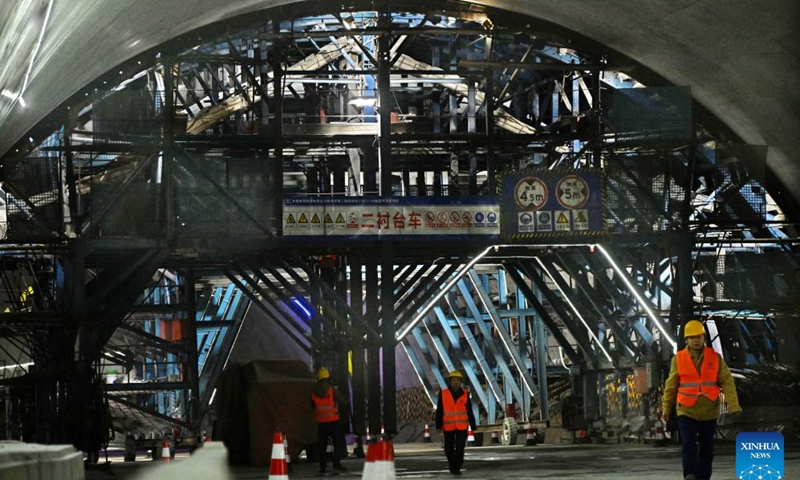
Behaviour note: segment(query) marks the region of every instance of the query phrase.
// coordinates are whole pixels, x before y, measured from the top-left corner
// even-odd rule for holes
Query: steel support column
[[[380,432],[382,424],[381,387],[381,363],[380,359],[381,349],[381,340],[369,338],[367,342],[367,378],[369,394],[367,407],[369,431],[374,435]],[[378,270],[379,256],[370,251],[365,257],[366,278],[365,282],[367,322],[373,329],[380,330],[380,318],[378,312],[380,306],[379,297],[379,277]]]
[[[689,231],[684,231],[679,237],[679,241],[673,244],[674,252],[676,259],[676,271],[674,289],[675,294],[672,300],[670,313],[671,327],[670,331],[674,333],[680,332],[677,339],[679,348],[683,348],[683,326],[690,320],[694,318],[693,291],[692,287],[694,267],[692,253],[694,242],[693,234]]]
[[[362,446],[365,436],[367,399],[368,393],[366,375],[366,366],[365,359],[366,351],[364,343],[364,329],[354,325],[353,329],[357,334],[352,346],[352,397],[353,433],[359,437],[359,441],[357,454],[363,457],[364,453]],[[363,279],[362,275],[363,257],[351,253],[347,258],[350,271],[350,282],[349,286],[350,296],[350,304],[353,310],[360,313],[364,313],[363,296]]]
[[[175,196],[175,176],[173,144],[174,134],[174,99],[175,87],[173,65],[167,62],[164,66],[164,101],[162,108],[163,131],[162,136],[162,174],[159,180],[162,184],[163,200],[163,223],[158,223],[165,226],[165,231],[168,242],[172,242],[175,237],[175,206],[174,202]]]
[[[393,251],[391,245],[387,243],[381,246],[381,274],[382,280],[381,285],[380,300],[382,308],[381,323],[382,344],[383,412],[383,422],[385,426],[385,430],[388,435],[395,435],[397,431],[396,388],[396,362],[395,351],[397,342],[395,338],[394,297],[393,266]]]
[[[379,33],[378,42],[378,105],[380,106],[379,121],[380,196],[392,196],[392,176],[393,170],[391,136],[392,94],[390,80],[391,61],[390,40],[390,34],[387,30]],[[379,28],[389,28],[391,23],[390,13],[381,13],[378,22]]]
[[[185,406],[186,416],[186,422],[192,429],[196,428],[201,420],[198,409],[200,392],[199,391],[197,335],[197,322],[196,305],[195,282],[195,274],[194,269],[190,267],[186,271],[184,275],[183,290],[183,302],[186,306],[186,314],[187,334],[184,340],[187,353],[187,380],[190,385],[190,390],[186,393],[187,405]]]
[[[275,191],[274,200],[276,212],[282,212],[283,190],[283,177],[284,173],[283,162],[283,147],[284,143],[283,134],[283,115],[284,111],[283,102],[283,89],[284,73],[282,65],[283,46],[281,40],[276,35],[271,52],[271,61],[273,76],[273,88],[274,96],[273,100],[274,120],[269,130],[274,138],[274,156],[276,180],[274,184]],[[267,111],[267,100],[266,95],[262,95],[262,112]],[[277,222],[276,227],[278,236],[282,235],[282,222]],[[262,125],[268,120],[268,115],[262,118]],[[270,171],[269,165],[265,165],[266,174]],[[262,81],[266,79],[266,75],[262,75]],[[266,133],[268,128],[262,129]],[[279,29],[276,24],[275,28]]]

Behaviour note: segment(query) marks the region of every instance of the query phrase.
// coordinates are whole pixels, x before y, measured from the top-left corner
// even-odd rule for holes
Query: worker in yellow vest
[[[662,399],[662,415],[665,422],[669,420],[673,407],[677,406],[677,415],[678,429],[682,440],[683,474],[685,480],[707,480],[712,477],[713,445],[719,411],[720,390],[723,394],[730,414],[739,414],[741,410],[733,378],[723,358],[711,348],[705,345],[705,329],[703,324],[695,319],[686,323],[684,330],[684,336],[687,347],[679,351],[672,360],[670,372],[666,382]]]
[[[330,371],[324,367],[317,370],[316,374],[318,381],[311,394],[311,399],[318,431],[318,447],[317,452],[320,467],[319,474],[324,475],[326,471],[327,461],[326,451],[330,437],[333,446],[333,469],[339,471],[347,470],[340,462],[344,455],[340,446],[345,444],[341,437],[343,435],[339,422],[339,406],[347,406],[348,402],[330,382]]]
[[[435,424],[438,431],[444,433],[444,447],[450,471],[453,475],[462,475],[461,468],[463,464],[465,448],[469,429],[475,430],[476,425],[473,413],[469,392],[461,386],[463,378],[459,371],[451,371],[447,377],[448,388],[443,389],[438,398]]]

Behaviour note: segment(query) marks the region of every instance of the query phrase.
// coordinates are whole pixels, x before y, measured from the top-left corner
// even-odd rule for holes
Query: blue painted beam
[[[456,327],[460,328],[469,347],[486,381],[487,387],[492,394],[492,396],[487,395],[488,400],[487,411],[487,419],[489,423],[494,423],[496,415],[496,403],[501,402],[504,397],[495,377],[493,370],[489,365],[478,343],[469,327],[455,311],[452,306],[452,302],[445,296],[451,311],[455,318]],[[439,307],[434,307],[434,311],[441,324],[444,324],[444,315],[443,310]],[[444,328],[449,331],[449,326]],[[475,385],[476,388],[480,385]]]
[[[503,373],[504,383],[511,391],[513,397],[521,406],[524,402],[524,397],[522,391],[516,380],[516,375],[512,374],[511,370],[508,365],[509,361],[497,348],[494,342],[492,333],[484,320],[475,322],[484,338],[484,344],[489,350],[493,357],[495,362]],[[456,284],[461,293],[467,308],[471,315],[475,318],[480,316],[480,311],[472,298],[472,294],[463,278]],[[510,403],[508,397],[506,397],[506,403]]]
[[[518,351],[514,348],[514,344],[508,332],[504,327],[502,320],[496,315],[496,311],[487,292],[478,288],[479,284],[477,274],[473,269],[468,275],[484,305],[488,309],[492,321],[506,348],[506,351],[511,355],[513,363],[515,364],[524,384],[526,385],[528,392],[532,395],[534,400],[540,405],[539,393],[535,383],[526,367],[525,363],[520,356]]]

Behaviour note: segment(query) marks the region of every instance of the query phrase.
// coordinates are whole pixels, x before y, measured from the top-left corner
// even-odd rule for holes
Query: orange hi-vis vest
[[[463,394],[455,401],[448,387],[441,392],[444,410],[443,415],[443,423],[442,427],[444,431],[464,430],[468,430],[469,426],[469,422],[466,405],[469,393],[465,390]]]
[[[677,365],[679,376],[679,383],[677,397],[677,402],[682,405],[690,407],[695,405],[698,397],[702,395],[713,401],[718,399],[720,392],[718,381],[719,367],[719,358],[716,352],[711,348],[705,347],[699,374],[687,347],[677,353]]]
[[[315,423],[326,423],[340,420],[339,419],[338,407],[334,399],[333,386],[328,391],[325,396],[320,397],[313,393],[312,392],[311,397],[315,407]]]

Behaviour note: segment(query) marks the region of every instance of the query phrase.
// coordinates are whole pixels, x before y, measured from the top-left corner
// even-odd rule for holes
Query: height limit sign
[[[582,178],[576,175],[567,175],[558,182],[556,189],[558,202],[564,207],[571,210],[579,209],[587,203],[590,191],[588,183]]]
[[[538,210],[546,204],[548,199],[548,188],[544,181],[536,177],[524,177],[517,182],[514,192],[516,204],[521,210]]]
[[[510,240],[516,240],[538,236],[550,236],[583,235],[603,232],[605,227],[602,206],[603,178],[600,173],[590,169],[583,170],[575,169],[564,170],[537,168],[529,168],[500,174],[498,181],[498,192],[501,202],[501,235]]]

